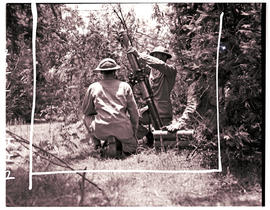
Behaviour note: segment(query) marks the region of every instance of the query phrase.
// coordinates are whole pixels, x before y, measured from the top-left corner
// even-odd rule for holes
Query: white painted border
[[[220,136],[219,119],[219,97],[218,92],[219,94],[218,77],[219,73],[218,69],[219,65],[219,55],[220,43],[222,31],[223,17],[224,13],[222,12],[220,16],[220,23],[219,32],[218,43],[217,50],[216,67],[216,100],[217,118],[217,126],[218,144],[218,159],[219,157],[218,164],[218,168],[221,172],[222,170],[221,156],[220,141]]]
[[[164,174],[171,173],[169,174],[187,173],[207,173],[222,172],[218,169],[212,169],[210,170],[79,170],[61,171],[57,171],[39,172],[32,172],[32,175],[47,175],[58,174],[77,173],[82,173],[86,172],[93,173],[160,173]]]
[[[33,140],[34,122],[35,107],[36,97],[36,39],[37,21],[37,14],[36,3],[31,2],[31,9],[33,17],[33,21],[32,38],[32,45],[33,63],[33,99],[32,108],[31,119],[30,134],[29,157],[29,190],[33,189],[32,188],[32,164],[33,160],[32,155],[32,144]]]

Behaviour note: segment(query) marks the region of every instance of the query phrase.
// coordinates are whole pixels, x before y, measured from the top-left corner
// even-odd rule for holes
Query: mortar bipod
[[[164,146],[164,140],[169,141],[176,141],[176,148],[177,146],[177,149],[180,144],[180,136],[187,135],[192,135],[194,134],[194,130],[179,130],[176,132],[172,132],[174,133],[164,130],[154,130],[152,131],[154,138],[154,144],[156,147],[156,140],[159,140],[160,142],[161,150],[162,152],[165,151]]]

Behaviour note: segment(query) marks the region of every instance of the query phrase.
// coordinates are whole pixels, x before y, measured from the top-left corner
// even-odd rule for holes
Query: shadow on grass
[[[261,206],[262,204],[261,198],[261,194],[260,193],[248,192],[243,192],[240,186],[235,184],[230,184],[219,188],[215,193],[207,195],[201,196],[193,196],[177,194],[173,196],[172,197],[172,203],[179,206]]]
[[[261,202],[257,200],[252,200],[248,197],[245,199],[240,198],[239,200],[238,195],[230,193],[218,192],[215,194],[210,196],[200,197],[196,197],[188,196],[180,197],[176,199],[172,200],[172,201],[175,205],[182,206],[261,206]]]
[[[184,195],[179,192],[171,196],[172,203],[176,205],[183,206],[262,206],[262,192],[261,183],[262,179],[261,172],[261,168],[260,164],[248,162],[231,161],[229,168],[228,164],[224,164],[224,169],[221,173],[215,174],[213,178],[219,180],[219,186],[212,189],[216,192],[211,192],[207,195],[201,196],[196,196]]]
[[[79,182],[80,178],[74,174],[59,174],[55,175],[35,176],[33,178],[33,186],[32,190],[28,190],[29,182],[28,172],[22,168],[18,168],[17,170],[12,171],[12,175],[15,179],[6,181],[6,207],[14,207],[37,206],[41,207],[44,206],[57,206],[61,207],[74,206],[79,206],[80,194],[78,182]],[[86,192],[91,192],[92,196],[88,200],[88,205],[93,206],[105,206],[107,205],[104,200],[101,193],[97,191],[94,187],[86,184],[85,189]]]

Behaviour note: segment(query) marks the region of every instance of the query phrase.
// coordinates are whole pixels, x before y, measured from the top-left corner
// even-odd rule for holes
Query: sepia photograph
[[[34,2],[18,3],[6,1],[5,6],[5,82],[5,138],[5,190],[4,197],[6,207],[211,207],[260,207],[265,206],[265,102],[266,46],[266,3],[260,2],[247,3],[221,2],[83,2]]]

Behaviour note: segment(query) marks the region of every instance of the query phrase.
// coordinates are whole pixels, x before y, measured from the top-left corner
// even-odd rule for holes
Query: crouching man
[[[138,127],[139,115],[137,105],[134,98],[132,90],[129,84],[116,79],[115,72],[121,68],[112,58],[107,58],[102,60],[94,71],[100,72],[103,76],[103,79],[90,85],[87,91],[82,105],[84,117],[84,122],[94,145],[96,150],[101,147],[101,140],[104,140],[107,146],[106,152],[108,157],[116,157],[122,154],[127,155],[135,153],[137,148],[137,143],[136,134]]]

